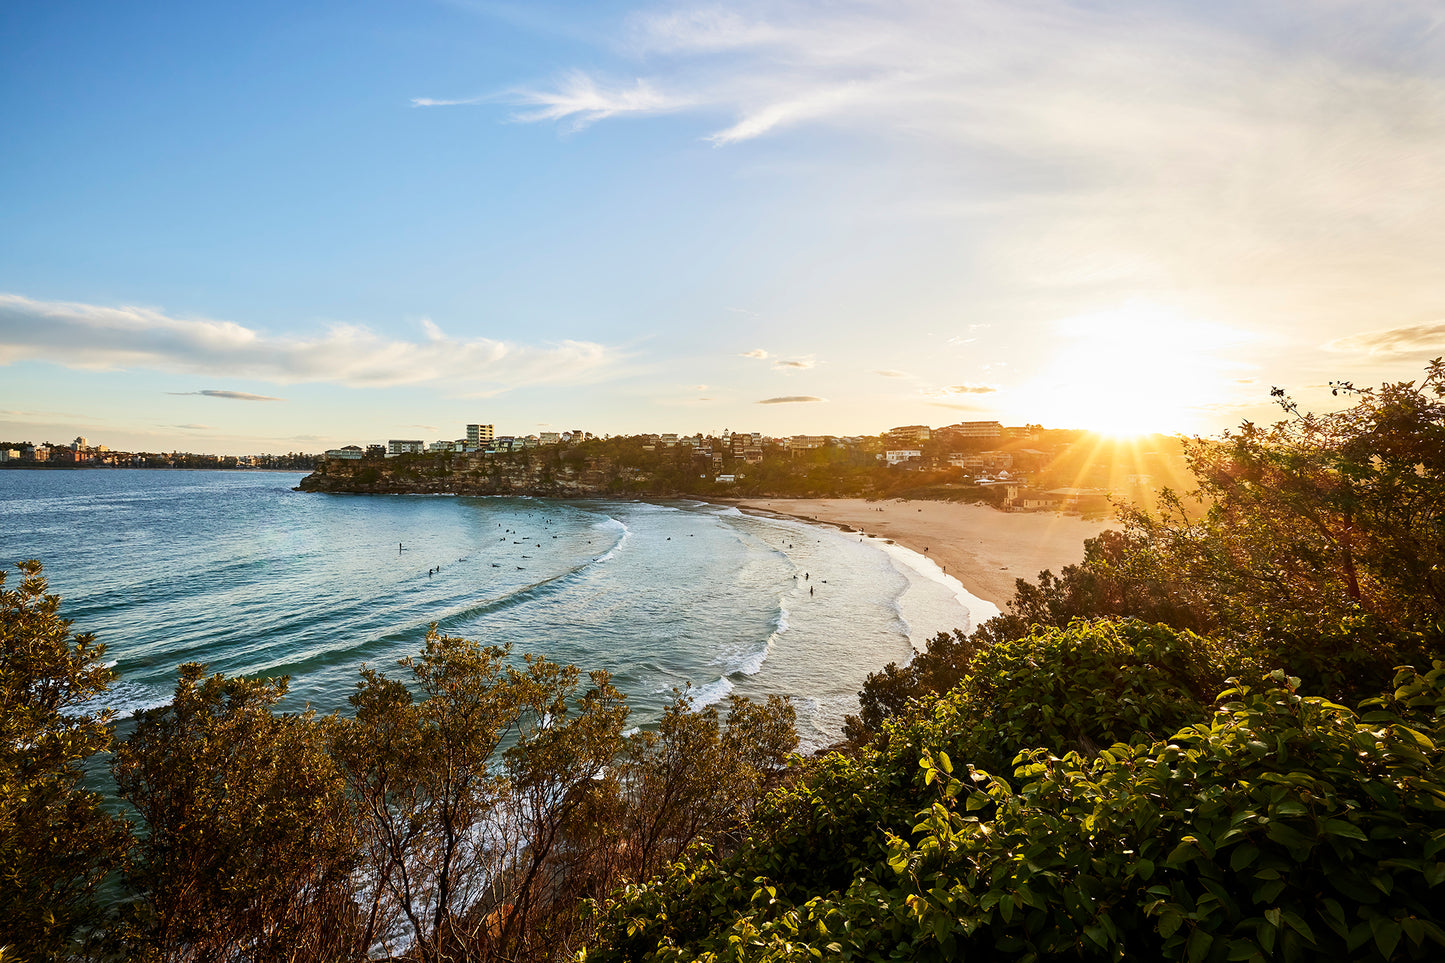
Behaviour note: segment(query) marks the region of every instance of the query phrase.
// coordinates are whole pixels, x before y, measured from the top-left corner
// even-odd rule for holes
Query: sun
[[[1244,334],[1213,323],[1196,321],[1151,305],[1130,304],[1113,310],[1078,316],[1057,323],[1056,356],[1026,389],[1038,422],[1049,426],[1081,428],[1116,437],[1133,437],[1146,434],[1187,432],[1196,429],[1201,407],[1226,396],[1239,366],[1236,360],[1220,355],[1223,350],[1242,342]]]

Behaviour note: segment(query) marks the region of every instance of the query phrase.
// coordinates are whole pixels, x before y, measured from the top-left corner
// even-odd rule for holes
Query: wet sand
[[[1117,528],[1117,522],[1046,513],[1006,513],[987,506],[933,501],[869,501],[861,499],[751,499],[737,501],[739,509],[772,513],[846,527],[890,539],[933,560],[973,594],[1004,609],[1014,594],[1015,581],[1019,576],[1035,582],[1039,572],[1046,568],[1057,574],[1064,566],[1082,561],[1085,540],[1108,528]]]

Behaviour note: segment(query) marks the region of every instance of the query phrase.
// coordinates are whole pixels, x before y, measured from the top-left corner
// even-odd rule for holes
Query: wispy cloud
[[[214,430],[214,426],[202,424],[175,424],[171,425],[157,425],[157,427],[165,429],[177,429],[191,431],[207,431]]]
[[[621,115],[657,114],[681,109],[692,104],[691,98],[681,95],[660,93],[647,80],[637,79],[630,84],[603,84],[579,70],[568,73],[552,90],[518,90],[511,97],[512,102],[527,109],[518,111],[516,118],[523,121],[568,121],[573,128],[579,129],[603,119]],[[452,102],[417,98],[412,101],[425,106],[450,106]],[[477,101],[466,100],[454,103],[472,103]]]
[[[445,99],[417,97],[411,99],[412,106],[425,107],[438,107],[475,105],[487,103],[495,103],[499,98],[495,95],[484,95],[470,98],[450,99]]]
[[[1001,283],[1068,289],[1230,287],[1263,319],[1324,301],[1337,306],[1344,263],[1363,302],[1384,283],[1397,292],[1432,288],[1445,242],[1445,89],[1439,69],[1445,25],[1437,0],[1280,0],[1263,13],[1245,5],[989,0],[945,4],[930,0],[774,0],[721,4],[684,0],[636,13],[612,48],[639,80],[614,85],[577,70],[515,100],[526,120],[584,124],[614,116],[687,111],[702,125],[701,137],[723,147],[825,127],[875,143],[897,140],[917,162],[909,175],[918,188],[878,202],[920,218],[986,221],[992,239],[982,268]],[[1270,298],[1288,284],[1288,306]],[[952,343],[966,344],[978,325]]]
[[[992,394],[998,391],[997,387],[985,384],[958,384],[925,389],[921,392],[927,404],[954,410],[974,412],[992,410],[985,406],[962,400],[966,397]]]
[[[35,359],[79,369],[141,369],[257,379],[277,383],[326,382],[361,388],[435,384],[464,395],[490,394],[524,385],[576,382],[600,378],[622,359],[619,351],[601,344],[570,340],[539,346],[482,338],[458,339],[447,336],[432,322],[424,323],[426,338],[415,341],[393,339],[356,325],[334,325],[311,337],[270,335],[233,322],[174,318],[154,309],[38,301],[11,294],[0,294],[0,365]]]
[[[180,396],[199,396],[222,399],[248,401],[285,401],[283,398],[230,390],[207,389],[189,392],[166,392],[166,394]]]
[[[769,353],[765,350],[760,348],[745,352],[740,355],[743,357],[762,360],[770,357]]]
[[[891,369],[876,369],[873,373],[883,377],[894,378],[907,378],[911,376],[904,372]]]
[[[994,386],[983,384],[974,385],[966,384],[944,386],[924,393],[936,397],[946,397],[958,395],[983,394],[995,393],[998,389]]]
[[[960,411],[975,412],[991,411],[992,409],[983,406],[964,403],[935,400],[924,403],[937,407]]]
[[[774,361],[772,367],[776,370],[785,371],[806,370],[814,368],[817,364],[816,360],[811,357],[796,359],[781,359]]]
[[[1381,359],[1394,359],[1429,353],[1445,354],[1445,320],[1357,334],[1337,339],[1326,344],[1325,349],[1332,351],[1358,354],[1362,353]]]
[[[822,402],[826,399],[814,396],[782,396],[759,400],[755,403],[769,405],[779,404],[810,403]]]

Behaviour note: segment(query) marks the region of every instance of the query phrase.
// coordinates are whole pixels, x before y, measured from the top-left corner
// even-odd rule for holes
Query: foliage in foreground
[[[509,649],[441,635],[433,627],[419,656],[400,660],[408,676],[398,679],[365,667],[352,699],[354,718],[273,713],[286,683],[204,676],[204,666],[184,665],[173,704],[146,713],[115,759],[118,785],[148,826],[125,881],[137,902],[124,935],[128,953],[158,960],[217,959],[361,960],[373,955],[428,961],[551,960],[580,944],[590,930],[574,910],[581,899],[602,897],[623,879],[662,866],[701,834],[720,839],[743,819],[796,745],[793,708],[783,699],[757,705],[735,697],[722,720],[715,706],[695,710],[681,692],[656,733],[623,734],[629,709],[605,672],[590,674],[530,656],[514,662]]]
[[[120,795],[131,803],[144,825],[125,872],[124,953],[131,959],[175,959],[180,954],[198,958],[341,959],[354,947],[352,895],[358,861],[353,851],[351,817],[339,769],[328,752],[326,728],[311,714],[275,714],[272,709],[286,694],[286,682],[205,676],[201,664],[182,665],[172,704],[142,713],[132,736],[118,747],[112,766]]]
[[[89,633],[71,635],[71,622],[58,616],[60,598],[48,593],[39,562],[20,562],[22,581],[18,589],[5,589],[6,572],[0,570],[0,948],[14,944],[38,960],[74,950],[73,937],[86,935],[101,922],[93,897],[108,872],[119,863],[127,841],[126,826],[103,811],[99,795],[82,788],[82,764],[110,746],[109,716],[85,714],[85,702],[107,686],[113,674],[104,664],[104,650]]]
[[[287,681],[208,676],[201,664],[184,665],[171,704],[139,714],[133,734],[116,748],[112,766],[119,792],[140,819],[137,831],[100,809],[100,796],[80,789],[80,763],[110,745],[108,719],[74,714],[111,679],[90,635],[72,637],[34,562],[26,562],[22,589],[0,595],[0,720],[0,959],[287,960],[551,960],[564,956],[591,932],[575,907],[663,867],[697,839],[731,840],[797,745],[793,707],[781,698],[695,709],[686,691],[677,694],[656,732],[623,733],[629,709],[605,672],[583,678],[578,669],[430,631],[420,655],[402,660],[403,679],[365,668],[352,699],[354,718],[277,712]]]
[[[1332,955],[1353,959],[1437,959],[1445,948],[1437,911],[1445,878],[1445,757],[1445,664],[1424,674],[1401,670],[1393,695],[1355,710],[1296,692],[1296,680],[1273,673],[1269,687],[1226,689],[1213,719],[1161,739],[1136,738],[1089,755],[1035,748],[1018,754],[1012,781],[967,764],[957,749],[971,741],[967,729],[925,726],[919,750],[832,761],[821,782],[791,800],[787,817],[733,858],[677,866],[669,878],[633,888],[609,908],[590,960],[779,960],[812,957],[851,960],[1053,959],[1310,960]],[[851,826],[863,844],[851,850],[852,872],[810,887],[776,874],[786,850],[803,842],[784,833],[807,819],[826,840]],[[917,809],[906,816],[887,804],[870,813],[867,801],[878,785],[890,800],[905,786]]]

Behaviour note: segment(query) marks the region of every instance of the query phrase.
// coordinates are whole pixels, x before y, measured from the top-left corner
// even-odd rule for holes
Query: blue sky
[[[396,437],[457,438],[466,422],[492,422],[505,434],[578,427],[597,432],[760,430],[769,433],[873,433],[894,425],[994,418],[1064,426],[1213,432],[1268,413],[1271,384],[1325,406],[1329,379],[1412,379],[1445,344],[1445,13],[1436,2],[1116,3],[411,3],[10,3],[0,10],[0,437],[63,442],[78,434],[120,448],[234,452],[308,450]]]

